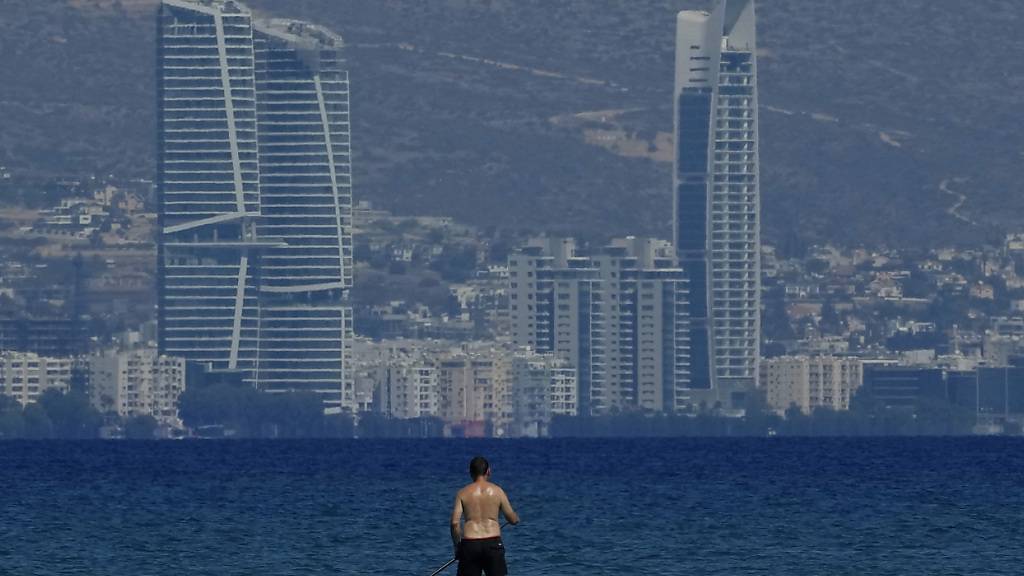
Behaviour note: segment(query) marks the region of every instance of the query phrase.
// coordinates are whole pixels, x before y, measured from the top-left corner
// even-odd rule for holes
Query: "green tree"
[[[42,407],[52,424],[52,432],[57,438],[76,439],[98,438],[99,430],[103,424],[103,417],[90,403],[88,397],[80,392],[72,392],[64,393],[58,390],[51,389],[44,392],[40,397],[37,403]]]
[[[24,437],[34,439],[46,439],[54,437],[54,426],[44,407],[37,403],[33,403],[25,407],[23,412],[24,424]]]
[[[312,392],[287,392],[275,393],[261,392],[247,385],[219,383],[208,386],[195,386],[186,390],[179,399],[179,414],[186,426],[193,428],[208,426],[221,426],[241,437],[297,438],[302,437],[351,437],[353,429],[350,416],[347,421],[343,416],[325,418],[322,399]]]
[[[253,387],[242,384],[219,383],[208,386],[196,386],[187,388],[179,399],[179,414],[183,422],[191,428],[218,425],[234,430],[241,435],[248,435],[259,430],[259,417],[257,411],[258,393]]]
[[[317,437],[323,435],[324,423],[322,400],[315,394],[307,392],[289,392],[272,394],[259,394],[258,414],[260,434],[266,436],[292,438],[301,437]]]
[[[840,317],[831,298],[827,298],[822,305],[820,325],[823,332],[830,333],[836,333],[840,331],[842,326],[842,322]]]
[[[19,438],[25,436],[25,421],[22,412],[22,408],[19,402],[5,395],[0,395],[0,439]]]
[[[787,435],[794,436],[808,436],[812,435],[813,426],[811,417],[805,414],[797,404],[793,403],[785,410],[785,424],[784,428]]]
[[[124,426],[124,431],[125,437],[129,439],[146,440],[151,440],[155,438],[156,432],[159,424],[153,416],[148,415],[139,415],[126,420]]]

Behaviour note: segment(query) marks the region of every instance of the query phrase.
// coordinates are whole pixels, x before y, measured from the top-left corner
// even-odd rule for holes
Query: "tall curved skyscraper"
[[[318,393],[328,406],[352,406],[351,380],[346,375],[353,319],[346,295],[352,284],[352,216],[348,79],[341,53],[342,39],[316,26],[287,20],[255,24],[248,8],[232,0],[162,0],[159,21],[158,57],[159,153],[159,343],[162,352],[202,363],[215,370],[241,371],[245,380],[266,391],[306,391]]]
[[[711,12],[685,11],[678,15],[675,96],[674,240],[681,265],[689,279],[691,336],[691,387],[715,392],[721,400],[756,386],[760,348],[760,217],[755,0],[718,0]]]
[[[284,243],[264,251],[261,263],[259,352],[257,370],[259,387],[266,390],[307,390],[327,396],[337,391],[338,382],[344,382],[344,397],[354,401],[352,381],[346,377],[352,329],[352,315],[344,296],[352,286],[352,213],[349,81],[341,51],[343,39],[324,29],[298,21],[274,21],[255,25],[255,71],[259,141],[261,215],[257,225],[258,236]]]

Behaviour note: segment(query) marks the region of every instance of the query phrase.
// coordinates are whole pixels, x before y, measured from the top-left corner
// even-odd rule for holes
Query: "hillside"
[[[629,232],[668,235],[670,167],[665,161],[670,129],[674,12],[705,4],[698,0],[249,0],[256,10],[322,22],[346,36],[351,64],[357,195],[402,213],[449,214],[474,224],[577,233],[592,237]],[[1014,0],[978,0],[967,11],[958,0],[765,0],[760,6],[763,201],[767,239],[789,245],[826,240],[848,244],[928,245],[988,241],[1024,219],[1024,139],[1018,117],[1024,95],[1024,38],[1018,33],[1024,11]],[[19,173],[46,175],[98,171],[151,177],[154,169],[154,0],[4,0],[0,16],[0,163]]]

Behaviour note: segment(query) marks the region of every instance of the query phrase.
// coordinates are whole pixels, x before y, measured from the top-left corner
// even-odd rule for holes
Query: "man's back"
[[[501,528],[498,518],[507,497],[501,487],[484,479],[467,485],[459,491],[457,497],[461,504],[465,522],[462,538],[473,539],[490,538],[500,536]],[[505,505],[506,517],[511,510],[510,506]]]

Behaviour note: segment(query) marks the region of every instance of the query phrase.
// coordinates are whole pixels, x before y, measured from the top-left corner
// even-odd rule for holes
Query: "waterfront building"
[[[427,361],[397,363],[386,368],[380,396],[382,403],[379,411],[391,418],[406,419],[437,416],[439,403],[438,396],[439,392],[438,369],[435,363]]]
[[[989,419],[998,418],[1005,420],[1024,420],[1024,368],[1015,366],[1008,367],[980,367],[970,371],[947,371],[946,376],[950,402],[962,408],[969,409]]]
[[[577,256],[575,240],[560,238],[536,238],[509,258],[509,313],[514,344],[544,353],[551,353],[566,359],[576,368],[579,391],[579,410],[581,414],[603,413],[608,405],[605,396],[605,324],[598,307],[601,296],[599,274],[587,258]]]
[[[362,411],[372,411],[391,418],[402,419],[439,416],[438,360],[451,351],[455,345],[449,342],[429,340],[389,340],[377,341],[361,338],[354,341],[354,360],[350,369],[350,376],[354,381]]]
[[[717,0],[711,12],[685,11],[678,14],[675,87],[674,242],[681,267],[689,280],[689,303],[692,388],[709,390],[708,397],[737,405],[745,392],[757,385],[760,344],[760,223],[758,113],[755,11],[755,0]]]
[[[676,412],[691,404],[689,331],[686,306],[687,284],[683,271],[677,268],[669,244],[647,239],[628,238],[613,241],[610,245],[588,256],[578,255],[574,241],[561,239],[539,239],[513,254],[509,261],[510,313],[515,344],[563,358],[576,368],[579,391],[578,412],[586,416],[632,410]]]
[[[424,341],[392,341],[362,345],[360,351],[360,362],[354,368],[357,378],[368,382],[367,388],[373,390],[373,410],[390,418],[405,419],[439,416],[439,392],[437,360],[442,349],[435,343]]]
[[[438,374],[440,407],[439,412],[454,436],[485,436],[502,437],[509,434],[509,426],[512,416],[510,393],[511,365],[506,347],[486,345],[470,346],[441,358],[438,363]]]
[[[577,416],[578,390],[576,379],[576,370],[565,360],[549,354],[543,355],[528,351],[517,353],[512,362],[511,386],[512,418],[511,434],[516,436],[539,437],[547,436],[552,417],[560,415],[565,416]]]
[[[0,355],[0,394],[14,399],[23,406],[33,403],[47,390],[54,389],[64,392],[70,391],[73,371],[73,359],[69,357],[48,357],[29,352],[2,351]]]
[[[234,0],[162,0],[159,24],[159,240],[158,271],[159,346],[162,353],[198,362],[215,371],[239,371],[245,381],[267,391],[310,391],[319,394],[327,407],[354,407],[354,388],[346,372],[351,344],[352,314],[346,298],[352,283],[350,133],[348,103],[348,78],[341,55],[342,39],[316,26],[292,21],[254,22],[250,10]]]
[[[871,402],[887,408],[915,409],[922,401],[928,401],[942,403],[948,402],[949,394],[944,370],[940,368],[926,368],[895,366],[881,363],[865,365],[863,379],[863,394]]]
[[[110,350],[88,357],[88,384],[90,399],[94,407],[104,413],[113,412],[123,417],[146,415],[154,417],[161,425],[179,429],[183,426],[178,416],[178,399],[186,387],[186,362],[183,358],[161,355],[154,347],[142,347],[130,350]]]
[[[502,341],[461,343],[435,340],[393,340],[377,342],[359,341],[357,345],[358,359],[352,369],[361,388],[373,390],[373,411],[393,419],[436,417],[444,421],[448,436],[545,436],[552,417],[556,415],[578,415],[578,392],[575,369],[567,361],[552,354],[543,354]]]
[[[762,360],[760,367],[760,383],[766,394],[768,405],[779,414],[783,414],[792,406],[797,406],[804,414],[810,414],[816,408],[826,408],[838,411],[849,410],[851,399],[863,383],[863,367],[861,359],[826,356],[788,356]]]

